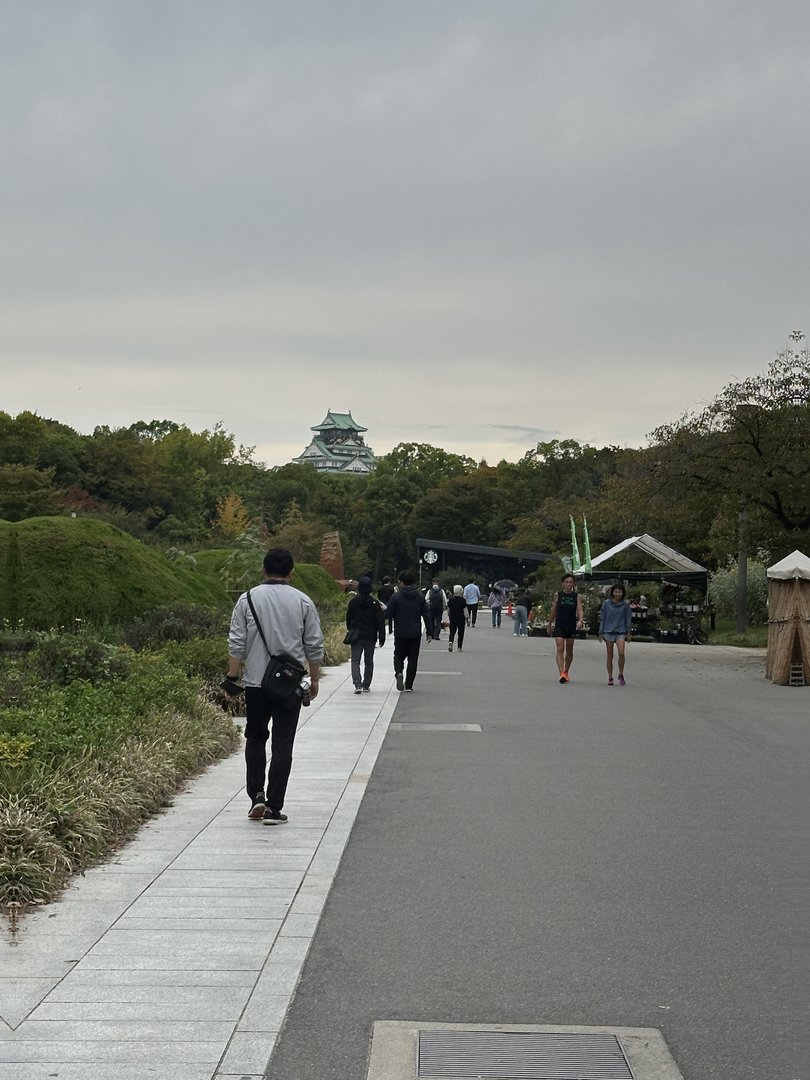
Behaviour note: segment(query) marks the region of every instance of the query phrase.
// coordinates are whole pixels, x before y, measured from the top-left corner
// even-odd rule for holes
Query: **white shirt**
[[[474,583],[468,583],[463,590],[463,595],[468,605],[477,604],[481,596],[479,587]]]

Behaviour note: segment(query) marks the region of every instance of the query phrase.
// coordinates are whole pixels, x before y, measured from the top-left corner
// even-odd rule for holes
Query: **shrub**
[[[227,662],[227,644],[225,634],[212,638],[193,638],[186,641],[170,641],[161,647],[160,654],[170,664],[177,669],[206,683],[218,682],[222,678]]]
[[[708,595],[718,615],[722,618],[734,619],[736,611],[737,581],[737,567],[733,561],[729,561],[725,567],[710,575]],[[763,625],[767,620],[767,600],[768,588],[766,563],[752,558],[748,563],[747,592],[747,613],[749,622],[753,625]]]
[[[94,684],[109,678],[122,678],[128,673],[130,665],[130,655],[127,650],[105,643],[90,632],[81,630],[76,633],[53,633],[43,636],[38,646],[29,655],[29,664],[43,682],[66,686],[74,681],[81,680]]]
[[[172,641],[179,642],[197,638],[217,636],[222,639],[227,633],[227,618],[223,610],[215,610],[197,605],[177,603],[156,608],[134,620],[123,629],[123,638],[132,648],[139,649]]]

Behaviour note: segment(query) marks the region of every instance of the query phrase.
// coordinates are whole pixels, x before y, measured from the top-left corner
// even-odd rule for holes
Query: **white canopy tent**
[[[801,578],[810,580],[810,558],[797,549],[783,559],[767,569],[766,574],[769,579],[787,580]]]
[[[707,569],[649,534],[641,534],[636,536],[632,536],[592,559],[590,573],[583,568],[576,572],[576,576],[589,580],[602,580],[616,577],[627,581],[664,580],[677,584],[686,585],[706,591],[708,573]],[[662,563],[666,571],[624,571],[613,573],[602,567],[618,554],[632,548],[634,548]]]

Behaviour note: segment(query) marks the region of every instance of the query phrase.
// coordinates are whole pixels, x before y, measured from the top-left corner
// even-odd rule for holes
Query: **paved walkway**
[[[398,696],[393,687],[389,645],[379,656],[372,693],[350,694],[349,665],[325,670],[320,698],[302,715],[287,806],[290,822],[278,828],[247,821],[242,750],[209,769],[109,864],[88,871],[58,902],[27,918],[15,944],[0,946],[0,1076],[5,1080],[204,1080],[263,1076]]]
[[[506,623],[501,633],[482,626],[452,655],[444,643],[423,649],[415,695],[399,695],[392,687],[390,644],[380,653],[372,693],[354,696],[347,666],[326,671],[322,695],[303,719],[291,778],[288,825],[271,828],[247,820],[241,752],[207,771],[111,863],[87,873],[63,898],[26,921],[17,945],[0,948],[0,1080],[261,1080],[366,1080],[370,1038],[392,1020],[422,1025],[574,1025],[660,1031],[684,1080],[804,1080],[802,959],[794,944],[805,921],[807,691],[771,686],[762,676],[762,655],[754,651],[633,644],[627,689],[605,687],[604,652],[595,641],[578,642],[571,686],[558,686],[551,641],[513,638]],[[414,1075],[387,1066],[373,1080]],[[664,1073],[643,1069],[637,1080],[662,1080]]]

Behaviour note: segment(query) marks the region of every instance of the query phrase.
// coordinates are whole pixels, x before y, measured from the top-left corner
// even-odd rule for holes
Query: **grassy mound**
[[[339,603],[348,600],[341,587],[324,568],[318,565],[301,563],[295,565],[291,579],[291,585],[303,592],[318,606],[329,605],[330,602]]]
[[[229,593],[214,575],[198,572],[190,566],[171,562],[160,551],[152,550],[108,523],[87,518],[44,517],[27,519],[18,523],[0,522],[0,618],[36,629],[71,624],[78,619],[97,625],[126,622],[154,608],[175,602],[193,603],[217,607],[229,605]]]

